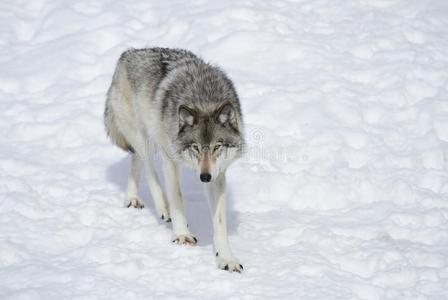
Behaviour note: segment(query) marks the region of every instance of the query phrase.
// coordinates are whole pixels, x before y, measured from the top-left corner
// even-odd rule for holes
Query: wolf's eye
[[[221,149],[222,145],[223,144],[216,144],[213,149],[213,152],[219,151]]]
[[[196,144],[192,144],[191,147],[193,150],[199,153],[199,146]]]

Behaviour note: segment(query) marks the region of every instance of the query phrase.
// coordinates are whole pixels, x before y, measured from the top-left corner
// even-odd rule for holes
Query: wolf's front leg
[[[172,221],[173,235],[173,242],[180,244],[186,244],[195,245],[197,241],[196,237],[191,234],[189,230],[187,225],[187,221],[185,215],[185,210],[181,192],[180,187],[179,173],[179,169],[178,164],[165,155],[164,156],[164,172],[171,217]]]
[[[206,188],[213,220],[214,234],[214,244],[216,252],[216,261],[219,268],[225,270],[239,272],[243,271],[243,266],[233,256],[230,249],[227,236],[225,198],[225,187],[226,183],[225,178],[225,174],[220,174],[215,180],[210,183],[206,184]]]

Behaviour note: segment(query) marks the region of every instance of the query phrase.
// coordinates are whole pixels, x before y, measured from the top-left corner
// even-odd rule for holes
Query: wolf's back
[[[122,53],[117,63],[114,73],[111,85],[108,91],[104,116],[104,121],[107,133],[116,145],[126,151],[135,152],[122,127],[118,119],[131,121],[129,114],[132,110],[133,100],[136,94],[141,93],[145,93],[149,99],[154,99],[156,91],[160,83],[167,74],[181,64],[192,61],[199,63],[203,61],[188,50],[180,49],[161,48],[157,47],[155,48],[133,49],[129,49]]]
[[[126,71],[128,80],[129,80],[132,87],[138,90],[142,84],[149,85],[154,90],[166,75],[170,71],[186,61],[193,61],[202,62],[202,60],[188,50],[181,49],[159,48],[144,48],[142,49],[130,49],[124,52],[120,57],[118,65],[124,67]]]

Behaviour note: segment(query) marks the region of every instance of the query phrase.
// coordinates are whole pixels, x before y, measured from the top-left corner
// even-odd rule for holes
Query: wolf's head
[[[185,105],[180,105],[178,113],[179,126],[178,139],[181,144],[180,157],[189,165],[199,173],[199,177],[202,182],[210,182],[226,169],[232,161],[241,155],[243,144],[243,138],[240,124],[241,120],[235,107],[229,102],[218,106],[212,111],[202,111],[196,108],[189,107]]]
[[[214,180],[219,174],[223,173],[230,163],[241,155],[244,146],[243,121],[238,96],[232,82],[220,68],[208,64],[197,58],[179,62],[169,68],[169,72],[160,85],[157,94],[161,104],[161,112],[169,131],[176,134],[171,135],[171,153],[198,172],[201,182],[207,182]]]

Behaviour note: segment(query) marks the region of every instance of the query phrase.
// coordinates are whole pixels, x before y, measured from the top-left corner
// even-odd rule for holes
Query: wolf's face
[[[209,182],[213,180],[228,167],[229,164],[241,154],[243,143],[242,134],[238,125],[238,119],[234,108],[230,103],[226,103],[214,111],[206,113],[184,106],[180,106],[179,111],[179,126],[178,139],[180,143],[180,158],[199,173],[199,179],[203,182]]]

